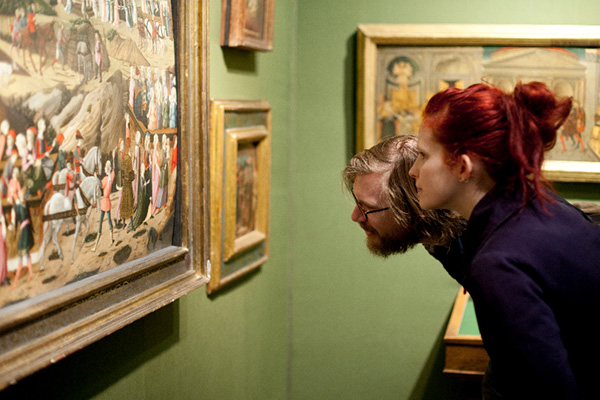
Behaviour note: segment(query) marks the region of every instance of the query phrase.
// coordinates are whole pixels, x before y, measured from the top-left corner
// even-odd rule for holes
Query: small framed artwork
[[[437,92],[450,87],[464,88],[475,83],[488,82],[510,93],[518,82],[542,81],[558,96],[571,97],[574,105],[571,115],[559,131],[556,145],[547,154],[544,166],[545,176],[551,181],[582,182],[600,182],[600,26],[486,25],[461,25],[435,24],[389,25],[375,24],[371,25],[359,25],[357,41],[357,112],[356,151],[360,151],[376,144],[382,137],[404,134],[418,135],[422,111],[428,100]]]
[[[234,47],[249,50],[272,51],[273,47],[274,12],[275,0],[222,0],[221,44],[221,46]]]
[[[208,0],[189,2],[165,0],[150,7],[145,1],[123,1],[109,13],[86,2],[87,7],[72,7],[71,2],[5,2],[0,13],[0,67],[3,79],[0,105],[0,390],[57,361],[206,284],[209,246],[208,143]],[[27,27],[17,31],[17,20],[35,21],[38,42],[43,42],[44,53],[35,48]]]
[[[487,367],[489,361],[489,357],[484,347],[476,320],[473,302],[469,294],[461,287],[456,297],[444,337],[445,349],[446,350],[444,372],[448,374],[465,377],[482,377]]]
[[[267,100],[248,101],[214,100],[211,103],[211,207],[215,207],[211,213],[211,262],[210,281],[206,288],[210,294],[230,282],[262,265],[268,258],[269,204],[271,151],[270,147],[271,123],[271,109]]]

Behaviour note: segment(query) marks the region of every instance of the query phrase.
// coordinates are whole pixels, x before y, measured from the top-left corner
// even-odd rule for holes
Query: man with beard
[[[357,154],[351,159],[343,172],[344,183],[357,202],[352,214],[352,220],[358,223],[365,232],[367,245],[372,254],[384,257],[394,254],[403,253],[421,243],[437,258],[444,261],[450,254],[452,240],[460,235],[465,226],[465,221],[457,214],[444,210],[423,211],[419,206],[415,184],[408,172],[417,157],[416,137],[405,135],[388,138],[374,146]]]

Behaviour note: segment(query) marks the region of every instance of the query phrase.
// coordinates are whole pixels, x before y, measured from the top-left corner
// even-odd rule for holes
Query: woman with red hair
[[[453,274],[472,296],[483,342],[491,359],[484,379],[483,392],[485,399],[588,399],[600,397],[596,381],[600,373],[600,347],[597,336],[600,329],[600,228],[552,191],[542,172],[544,153],[555,145],[558,129],[569,115],[572,99],[559,99],[542,83],[517,84],[513,93],[508,94],[490,85],[477,84],[462,90],[451,88],[434,95],[425,107],[418,142],[419,156],[409,172],[416,182],[420,205],[424,209],[451,209],[468,220],[468,226],[461,239],[463,247],[462,261],[453,266]]]

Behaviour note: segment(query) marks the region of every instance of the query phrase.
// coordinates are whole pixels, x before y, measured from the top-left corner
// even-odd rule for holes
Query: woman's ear
[[[466,154],[461,154],[458,164],[458,178],[460,182],[468,182],[472,175],[474,167],[473,161],[470,156]]]

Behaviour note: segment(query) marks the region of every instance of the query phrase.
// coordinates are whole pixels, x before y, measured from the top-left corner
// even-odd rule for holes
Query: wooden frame
[[[249,50],[272,51],[273,47],[274,15],[275,0],[222,0],[221,46],[234,47]]]
[[[174,231],[173,245],[158,250],[146,256],[117,266],[109,270],[67,285],[59,289],[0,308],[0,390],[28,375],[55,362],[169,303],[206,283],[205,264],[208,257],[208,196],[203,184],[208,178],[207,157],[208,107],[207,98],[208,82],[207,59],[208,33],[207,29],[208,13],[206,0],[193,2],[177,2],[178,23],[175,27],[178,93],[179,134],[178,191],[175,216],[181,222]]]
[[[489,357],[485,349],[480,335],[463,333],[461,327],[466,312],[473,314],[472,307],[468,307],[470,302],[470,296],[462,287],[456,297],[444,338],[446,350],[444,372],[450,374],[465,377],[478,377],[483,376],[489,361]],[[475,315],[467,315],[471,318]]]
[[[542,80],[558,93],[571,96],[580,104],[569,125],[565,124],[556,146],[548,155],[544,168],[546,178],[555,181],[600,182],[600,125],[595,120],[595,115],[600,116],[600,59],[597,52],[600,47],[600,26],[474,25],[430,25],[424,24],[402,25],[358,25],[356,151],[360,151],[376,144],[382,136],[393,134],[417,134],[422,107],[435,92],[448,86],[466,86],[483,80],[509,90],[513,88],[516,81]]]
[[[211,293],[263,264],[268,258],[268,231],[269,217],[271,109],[267,100],[247,101],[223,100],[212,100],[211,105],[211,250],[211,273],[207,291]]]

